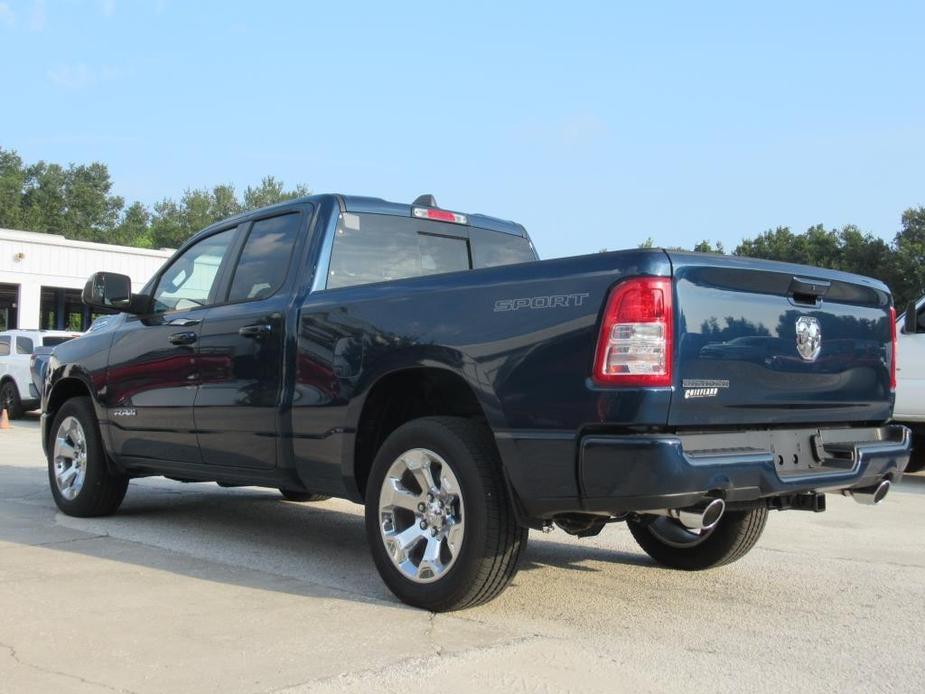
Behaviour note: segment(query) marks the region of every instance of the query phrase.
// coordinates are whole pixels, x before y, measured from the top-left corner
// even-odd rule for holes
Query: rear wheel
[[[628,522],[629,528],[634,538],[643,550],[659,563],[672,568],[691,571],[713,568],[736,561],[750,551],[762,534],[767,520],[768,508],[762,506],[742,511],[727,511],[713,528],[706,530],[690,530],[673,518],[661,516]]]
[[[24,413],[20,396],[16,385],[14,381],[8,380],[0,388],[0,407],[6,409],[9,419],[18,419],[22,417]]]
[[[405,603],[437,612],[460,609],[484,603],[499,595],[516,573],[518,561],[527,539],[527,531],[517,524],[501,471],[501,464],[488,428],[463,418],[436,417],[414,420],[398,428],[384,442],[373,463],[366,490],[366,533],[378,571],[391,591]]]
[[[280,488],[279,490],[281,494],[286,500],[296,502],[318,502],[327,500],[331,498],[330,496],[308,492],[302,492]]]
[[[48,471],[50,486],[55,502],[61,511],[71,516],[86,517],[109,515],[116,511],[124,498],[128,483],[127,476],[114,473],[110,470],[102,444],[97,421],[89,397],[78,397],[67,401],[62,405],[55,418],[51,430],[52,437],[48,447]]]

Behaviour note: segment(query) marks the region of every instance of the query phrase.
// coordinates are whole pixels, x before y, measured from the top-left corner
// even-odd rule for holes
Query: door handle
[[[271,326],[267,324],[256,324],[254,325],[245,326],[239,329],[239,335],[243,337],[258,339],[261,339],[271,334],[272,330]]]
[[[169,336],[168,340],[171,344],[178,345],[190,345],[196,342],[197,338],[197,333],[190,331],[182,332],[175,333]]]

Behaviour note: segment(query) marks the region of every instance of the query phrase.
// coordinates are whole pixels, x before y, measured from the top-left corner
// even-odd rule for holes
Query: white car
[[[30,356],[36,347],[52,347],[79,336],[80,333],[44,330],[10,330],[0,332],[0,407],[5,408],[9,417],[13,419],[19,418],[27,411],[37,409],[40,405],[41,395],[34,384],[30,371]]]
[[[913,453],[905,471],[914,472],[925,469],[925,296],[914,305],[911,305],[897,320],[898,345],[897,350],[897,388],[893,419],[909,427],[913,433]]]

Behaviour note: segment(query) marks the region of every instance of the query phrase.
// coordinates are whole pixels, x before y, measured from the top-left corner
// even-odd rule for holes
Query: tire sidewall
[[[366,493],[366,522],[367,536],[376,566],[387,585],[400,599],[409,604],[434,609],[466,592],[478,573],[478,562],[486,554],[487,516],[487,500],[491,500],[495,492],[487,489],[467,446],[446,427],[437,422],[421,419],[405,424],[390,435],[377,453],[370,472]],[[382,538],[379,517],[379,498],[383,481],[390,467],[401,454],[413,448],[428,449],[439,455],[451,468],[460,486],[462,494],[465,530],[461,549],[452,567],[437,581],[426,583],[416,583],[404,576],[392,562]]]
[[[23,414],[21,398],[16,385],[14,381],[11,380],[4,383],[0,391],[0,407],[5,407],[6,398],[2,395],[6,392],[11,392],[10,402],[7,413],[10,419],[19,419]]]
[[[49,482],[53,497],[59,509],[68,514],[81,516],[90,513],[96,498],[104,482],[110,475],[96,417],[88,398],[83,397],[70,399],[62,405],[55,417],[49,436],[47,459]],[[82,426],[87,445],[86,470],[83,486],[75,498],[71,500],[66,499],[59,491],[54,472],[54,453],[55,441],[61,424],[67,416],[76,418]]]

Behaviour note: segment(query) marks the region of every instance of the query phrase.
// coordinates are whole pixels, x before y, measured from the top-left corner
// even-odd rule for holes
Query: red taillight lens
[[[890,371],[890,385],[891,391],[896,391],[897,385],[897,350],[898,344],[896,320],[896,312],[895,307],[891,306],[890,311],[891,338],[892,348]]]
[[[595,357],[593,380],[602,385],[652,386],[667,386],[671,384],[672,354],[672,286],[670,278],[646,278],[627,279],[611,291],[605,310]]]

